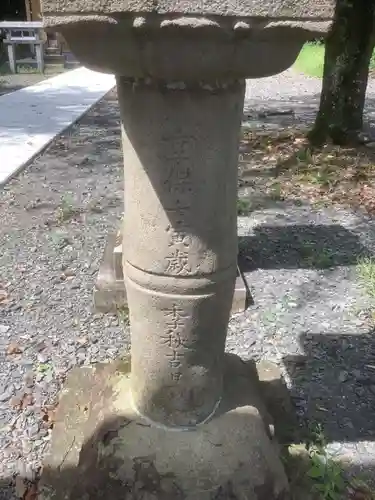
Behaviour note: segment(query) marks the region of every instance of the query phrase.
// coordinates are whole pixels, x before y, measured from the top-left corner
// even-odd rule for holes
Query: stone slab
[[[129,386],[130,361],[126,360],[90,368],[77,368],[68,376],[57,411],[50,450],[45,461],[40,486],[40,500],[112,499],[119,500],[225,500],[234,498],[252,500],[285,500],[289,498],[287,480],[278,455],[279,450],[268,429],[270,419],[260,397],[257,376],[254,366],[233,355],[227,355],[225,361],[223,398],[215,415],[209,422],[188,431],[172,430],[157,426],[137,414],[132,407]]]
[[[77,120],[85,113],[115,85],[115,80],[113,76],[99,73],[83,68],[79,68],[28,87],[0,97],[0,186],[4,184],[47,146],[54,138]]]
[[[102,262],[98,274],[94,289],[94,305],[97,310],[104,313],[115,312],[119,309],[127,307],[127,300],[122,268],[122,246],[119,240],[119,233],[113,233],[109,235]],[[249,288],[244,276],[238,267],[238,271],[232,305],[232,314],[244,312],[252,302],[252,299]]]
[[[299,439],[298,433],[300,428],[298,424],[295,412],[288,388],[282,375],[280,367],[271,362],[266,360],[262,360],[256,365],[260,386],[261,393],[273,422],[273,430],[278,441],[283,445],[293,442]]]
[[[131,0],[125,2],[121,0],[43,0],[43,13],[75,14],[79,15],[96,13],[109,14],[124,12],[163,14],[173,13],[210,15],[243,16],[292,19],[328,19],[332,18],[335,1],[331,0],[301,0],[297,2],[293,0],[173,0]]]

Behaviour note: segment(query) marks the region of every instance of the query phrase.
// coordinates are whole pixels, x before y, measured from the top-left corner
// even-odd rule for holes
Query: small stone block
[[[295,431],[298,427],[295,413],[288,389],[286,385],[280,369],[277,365],[268,361],[264,360],[259,362],[256,366],[262,394],[265,404],[274,424],[276,437],[283,444],[288,443],[297,438]]]
[[[94,303],[97,310],[104,313],[113,312],[127,305],[126,291],[123,277],[121,232],[115,234],[111,234],[108,239],[102,263],[100,267],[94,290]],[[248,307],[252,299],[244,277],[239,268],[238,269],[237,276],[233,298],[232,307],[232,314],[244,312]]]
[[[111,234],[108,239],[104,254],[103,260],[99,270],[98,276],[94,288],[94,305],[97,310],[103,312],[115,312],[120,308],[127,305],[126,291],[123,279],[116,279],[114,251],[116,244],[117,234]],[[117,264],[118,257],[116,261]]]
[[[113,259],[115,276],[116,280],[124,280],[122,264],[122,244],[118,244],[120,245],[115,246],[113,250]]]

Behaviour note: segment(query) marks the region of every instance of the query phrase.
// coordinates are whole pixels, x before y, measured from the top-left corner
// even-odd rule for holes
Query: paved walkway
[[[0,186],[27,164],[51,142],[54,138],[78,119],[86,112],[115,85],[114,76],[95,72],[84,68],[79,68],[28,87],[0,97]]]

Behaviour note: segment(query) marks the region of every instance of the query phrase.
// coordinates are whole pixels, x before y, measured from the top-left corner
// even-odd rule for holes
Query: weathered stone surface
[[[108,238],[106,247],[102,263],[100,267],[94,290],[94,303],[97,310],[104,313],[115,312],[122,308],[128,307],[122,264],[122,244],[117,245],[117,234],[110,234]],[[244,312],[252,302],[252,298],[247,284],[238,267],[233,297],[231,313],[234,314]]]
[[[227,326],[230,314],[237,269],[237,226],[236,222],[237,152],[244,94],[243,82],[217,85],[214,91],[198,85],[183,89],[129,81],[119,78],[117,83],[122,119],[122,130],[125,165],[125,204],[123,262],[131,323],[134,397],[136,407],[152,420],[173,426],[195,425],[209,417],[220,400],[222,388],[222,365]],[[226,120],[217,126],[223,114]]]
[[[79,369],[72,373],[68,380],[59,406],[48,459],[45,464],[41,484],[41,500],[80,500],[86,498],[92,500],[108,498],[116,500],[138,499],[169,500],[224,500],[245,498],[249,500],[279,500],[288,498],[288,487],[286,478],[278,458],[277,445],[270,439],[268,429],[264,422],[268,418],[259,397],[256,373],[251,367],[234,356],[228,356],[224,363],[225,380],[222,403],[211,421],[190,431],[171,431],[162,427],[152,425],[133,411],[130,402],[130,387],[126,372],[130,365],[113,364],[93,370]]]
[[[43,10],[45,14],[50,12],[57,13],[68,13],[79,14],[132,12],[161,14],[168,13],[195,14],[209,14],[214,15],[277,18],[292,18],[331,19],[333,12],[334,4],[332,0],[302,0],[298,2],[292,0],[165,0],[58,0],[43,0]]]
[[[90,68],[127,77],[140,78],[154,78],[180,82],[195,81],[213,82],[218,78],[254,78],[273,75],[286,69],[293,64],[304,42],[309,38],[324,34],[328,27],[327,22],[319,23],[309,23],[307,31],[303,22],[271,21],[256,20],[247,22],[235,21],[231,18],[214,19],[204,18],[191,19],[160,16],[143,17],[135,16],[126,16],[119,21],[109,16],[78,16],[46,18],[45,23],[58,29],[68,41],[70,47],[77,58]]]
[[[242,0],[238,1],[226,0],[131,0],[127,1],[79,0],[44,0],[43,5],[45,25],[61,31],[75,55],[88,67],[128,77],[143,78],[159,78],[178,81],[214,81],[219,77],[242,78],[253,78],[275,74],[284,70],[293,64],[304,41],[317,36],[322,36],[328,31],[333,14],[334,0],[322,0],[318,2],[307,0],[296,2],[289,0]]]
[[[100,267],[94,289],[94,304],[96,309],[101,312],[107,313],[111,312],[115,313],[119,309],[125,306],[127,307],[127,301],[125,285],[123,277],[123,272],[119,277],[119,266],[115,257],[116,239],[116,234],[109,234],[104,253],[103,260]],[[122,262],[121,264],[121,271],[122,269]]]
[[[297,421],[295,413],[288,389],[283,378],[280,367],[269,361],[263,360],[257,364],[257,369],[261,390],[262,397],[273,420],[274,431],[278,441],[284,444],[291,442],[296,438]]]

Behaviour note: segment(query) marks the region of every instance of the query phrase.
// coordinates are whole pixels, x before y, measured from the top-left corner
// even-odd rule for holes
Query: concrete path
[[[54,138],[78,119],[85,113],[115,85],[115,76],[94,72],[85,68],[79,68],[28,87],[0,97],[0,186],[27,164],[51,142]]]

